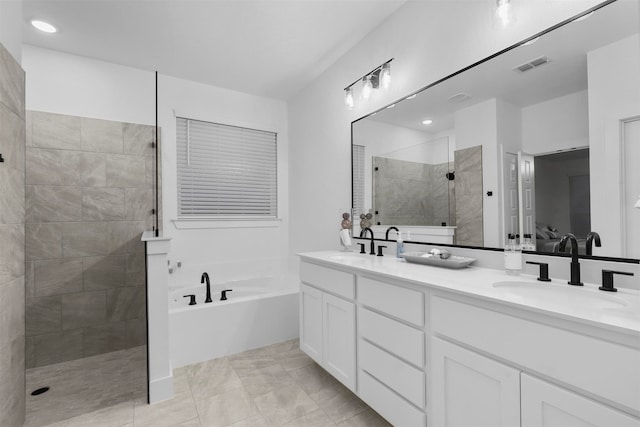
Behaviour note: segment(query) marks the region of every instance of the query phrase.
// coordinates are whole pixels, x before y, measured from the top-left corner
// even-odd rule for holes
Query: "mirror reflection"
[[[592,253],[600,256],[640,258],[640,209],[635,208],[640,192],[640,175],[631,159],[640,159],[640,70],[639,1],[619,0],[598,9],[586,19],[573,21],[426,89],[397,103],[395,108],[382,110],[352,123],[354,215],[371,214],[377,238],[390,226],[398,226],[406,240],[497,248],[503,247],[509,233],[531,236],[532,251],[558,252],[561,235],[571,232],[578,238],[580,254]]]

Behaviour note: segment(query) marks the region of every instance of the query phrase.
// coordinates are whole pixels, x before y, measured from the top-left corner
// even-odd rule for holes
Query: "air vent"
[[[544,56],[537,58],[513,68],[513,71],[521,72],[525,72],[537,67],[538,67],[551,61],[545,56]]]
[[[468,94],[464,93],[458,93],[448,98],[449,101],[453,103],[460,103],[465,101],[471,98],[472,97]]]

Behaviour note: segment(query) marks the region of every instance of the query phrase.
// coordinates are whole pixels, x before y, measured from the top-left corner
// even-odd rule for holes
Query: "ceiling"
[[[28,44],[128,66],[252,94],[285,100],[289,99],[312,81],[402,5],[405,0],[231,0],[109,0],[23,0],[23,40]],[[29,25],[30,19],[41,19],[58,27],[58,34],[44,34]]]
[[[384,109],[370,119],[434,134],[452,129],[454,125],[454,113],[458,110],[494,98],[500,99],[520,108],[587,89],[587,52],[637,33],[640,16],[640,3],[635,0],[620,0],[598,10],[586,20],[570,23],[544,35],[535,43],[526,46],[522,45],[454,77],[421,92],[414,99],[401,102],[391,109]],[[545,55],[550,62],[523,73],[515,72],[514,68]],[[466,93],[471,98],[459,103],[452,102],[448,99],[459,93]],[[426,126],[421,123],[426,119],[434,120],[431,125]]]

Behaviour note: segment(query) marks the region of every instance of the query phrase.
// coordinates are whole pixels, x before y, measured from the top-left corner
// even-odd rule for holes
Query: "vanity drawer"
[[[432,296],[430,312],[433,332],[456,340],[508,361],[529,371],[536,372],[629,408],[636,412],[640,412],[640,347],[628,347],[565,329],[555,327],[442,297]]]
[[[419,367],[424,366],[424,334],[422,331],[379,314],[371,311],[365,308],[360,308],[358,312],[358,325],[361,336],[390,352]]]
[[[426,414],[412,405],[397,394],[382,384],[364,371],[359,369],[358,383],[359,385],[359,397],[380,414],[394,426],[426,426]]]
[[[425,394],[425,377],[424,372],[415,368],[364,340],[360,340],[359,347],[359,367],[396,392],[420,408],[424,408]]]
[[[305,262],[300,262],[300,278],[302,282],[325,291],[350,299],[354,299],[355,293],[355,284],[354,275],[352,274],[328,268]]]
[[[424,326],[424,296],[422,292],[417,291],[374,280],[364,277],[358,277],[358,300],[363,304],[411,323],[420,326]]]

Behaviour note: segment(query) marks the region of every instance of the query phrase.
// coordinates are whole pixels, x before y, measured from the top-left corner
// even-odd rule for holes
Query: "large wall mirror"
[[[597,256],[633,259],[640,257],[640,1],[620,0],[603,3],[570,22],[564,23],[413,94],[409,94],[392,108],[384,108],[352,123],[354,215],[369,214],[377,237],[384,237],[384,230],[393,225],[408,234],[407,240],[501,249],[508,234],[531,235],[531,243],[537,252],[558,253],[560,236],[570,232],[578,238],[580,254],[587,254],[588,240],[594,243],[592,253]],[[599,234],[601,246],[596,246],[594,231]]]

